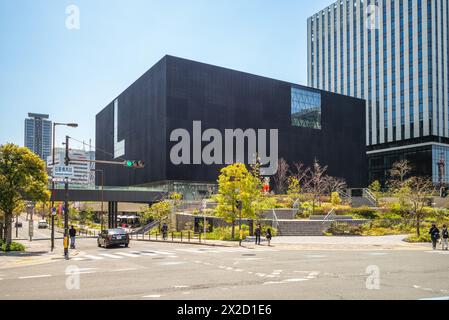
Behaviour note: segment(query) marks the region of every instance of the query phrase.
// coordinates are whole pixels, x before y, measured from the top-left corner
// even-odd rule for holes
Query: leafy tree
[[[342,201],[340,197],[338,192],[332,192],[331,197],[331,201],[332,205],[337,206],[335,205],[339,205],[343,202]]]
[[[224,218],[227,222],[232,223],[232,237],[235,233],[235,223],[240,213],[237,209],[237,201],[241,201],[242,205],[241,214],[243,218],[253,219],[257,216],[260,203],[258,203],[261,198],[260,185],[260,181],[249,172],[244,164],[239,163],[235,163],[221,169],[221,173],[218,179],[218,194],[215,196],[218,203],[216,210],[217,215]]]
[[[368,187],[371,192],[376,193],[380,192],[381,188],[381,185],[379,181],[377,180],[373,181],[369,186],[370,187]]]
[[[47,188],[48,177],[45,168],[45,162],[27,148],[18,146],[13,144],[0,145],[0,211],[4,212],[5,220],[5,231],[4,240],[6,244],[6,248],[8,251],[11,243],[12,229],[12,220],[13,214],[21,204],[23,200],[38,201],[44,201],[48,200],[50,194]]]
[[[299,181],[297,177],[295,176],[290,176],[288,179],[288,185],[287,194],[296,197],[298,197],[301,192],[301,186]]]
[[[79,211],[78,215],[80,224],[84,224],[83,225],[87,222],[93,222],[94,214],[93,209],[89,207]]]
[[[162,200],[164,201],[157,202],[153,204],[148,208],[142,212],[144,218],[147,220],[153,219],[154,220],[159,221],[159,225],[164,222],[167,222],[168,215],[172,212],[173,208],[173,204],[168,200]]]

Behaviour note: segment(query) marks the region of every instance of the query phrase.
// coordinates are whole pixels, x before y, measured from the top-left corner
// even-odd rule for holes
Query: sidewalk
[[[430,244],[420,243],[408,243],[403,241],[407,235],[390,235],[388,236],[283,236],[273,237],[272,245],[279,248],[299,250],[425,250],[430,248]]]
[[[26,240],[13,240],[26,246],[26,252],[0,252],[0,269],[32,265],[50,262],[56,260],[64,260],[64,255],[62,245],[62,241],[58,239],[61,243],[58,244],[53,252],[50,251],[50,242],[47,240],[36,240],[32,241]],[[77,250],[70,250],[69,253],[70,257],[76,256],[81,252]]]

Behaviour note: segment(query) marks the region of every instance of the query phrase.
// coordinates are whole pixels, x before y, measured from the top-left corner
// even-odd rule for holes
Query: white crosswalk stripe
[[[141,255],[131,253],[123,252],[119,252],[115,253],[117,254],[128,257],[136,258],[140,256]]]
[[[111,254],[107,254],[103,253],[105,254],[98,254],[100,255],[108,258],[119,259],[123,259],[123,257],[121,256],[119,256]]]
[[[93,255],[84,255],[83,257],[94,260],[101,260],[105,258]]]

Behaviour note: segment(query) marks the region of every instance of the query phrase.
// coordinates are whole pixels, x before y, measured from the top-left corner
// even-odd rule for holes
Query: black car
[[[98,247],[104,246],[106,248],[117,245],[123,245],[128,248],[129,242],[129,236],[127,232],[123,229],[119,228],[115,228],[113,229],[107,229],[102,231],[98,236],[97,241]]]

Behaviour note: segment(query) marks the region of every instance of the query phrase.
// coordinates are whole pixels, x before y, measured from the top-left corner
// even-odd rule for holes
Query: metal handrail
[[[328,220],[330,216],[335,210],[335,208],[332,208],[327,214],[324,218],[322,222],[323,225],[327,220]]]
[[[370,200],[373,204],[377,206],[377,198],[375,196],[369,189],[365,188],[364,187],[363,192],[364,196]]]
[[[273,213],[272,225],[273,229],[275,227],[274,224],[276,225],[276,228],[280,234],[279,226],[279,222],[277,218],[277,216],[274,209],[272,209]]]

